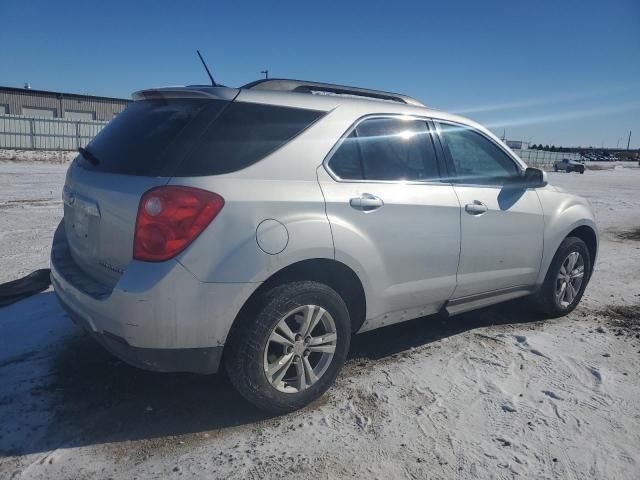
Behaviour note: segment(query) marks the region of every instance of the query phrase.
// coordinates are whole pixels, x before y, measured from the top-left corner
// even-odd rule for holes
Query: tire
[[[584,174],[584,169],[583,169],[579,171],[580,174]]]
[[[554,172],[558,172],[558,168],[556,167],[554,167]]]
[[[552,261],[548,270],[543,284],[539,291],[533,298],[534,304],[541,313],[550,318],[554,318],[566,315],[572,311],[578,304],[590,279],[592,271],[592,263],[588,248],[584,241],[576,237],[567,237],[560,245]],[[582,261],[583,269],[582,280],[577,288],[572,284],[572,289],[576,292],[572,299],[568,297],[562,298],[558,298],[558,293],[562,291],[561,285],[563,281],[558,279],[562,266],[566,267],[569,255],[573,254],[577,253]],[[579,269],[579,261],[577,261],[574,267]]]
[[[251,312],[238,319],[239,323],[232,333],[224,360],[226,372],[232,384],[243,397],[261,410],[277,414],[287,413],[302,408],[318,398],[331,386],[346,360],[350,344],[351,330],[349,312],[343,299],[331,288],[324,284],[311,281],[300,281],[277,286],[261,295]],[[316,326],[307,331],[306,339],[295,335],[295,341],[290,341],[291,335],[304,328],[304,320],[310,311],[311,325],[314,318],[319,317]],[[323,342],[314,345],[306,343],[333,338],[330,330],[335,330],[336,339],[329,345]],[[267,372],[268,365],[274,365],[271,377]],[[329,351],[335,346],[332,357]],[[285,365],[282,370],[278,365]],[[282,373],[282,380],[277,379]],[[290,342],[285,345],[282,340]],[[290,329],[286,334],[285,327]],[[316,351],[320,348],[327,351]],[[311,368],[312,376],[307,367]],[[313,380],[318,373],[317,380]]]

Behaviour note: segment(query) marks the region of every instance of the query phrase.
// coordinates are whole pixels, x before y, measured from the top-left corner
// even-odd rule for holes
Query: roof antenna
[[[217,86],[217,85],[208,67],[199,51],[200,50],[196,50],[197,53],[209,77],[211,81],[212,86]]]

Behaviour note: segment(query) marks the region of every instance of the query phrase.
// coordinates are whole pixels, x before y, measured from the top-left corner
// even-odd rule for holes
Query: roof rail
[[[371,98],[419,106],[425,106],[421,102],[409,96],[393,93],[375,90],[324,83],[317,82],[286,79],[262,79],[247,84],[241,87],[243,89],[251,89],[281,91],[304,93],[321,93]]]

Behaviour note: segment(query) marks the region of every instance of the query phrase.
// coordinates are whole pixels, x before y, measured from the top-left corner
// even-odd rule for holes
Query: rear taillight
[[[208,225],[217,215],[224,206],[224,199],[218,194],[195,188],[179,186],[164,186],[149,190],[141,198],[137,215],[134,243],[133,257],[138,260],[149,261],[162,261],[170,259],[186,248]]]

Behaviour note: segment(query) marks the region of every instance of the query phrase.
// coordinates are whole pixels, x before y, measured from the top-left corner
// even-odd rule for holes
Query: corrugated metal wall
[[[96,97],[50,92],[4,88],[0,87],[0,105],[7,106],[6,113],[13,115],[22,115],[22,106],[51,109],[56,111],[56,118],[65,118],[64,112],[67,110],[79,112],[92,112],[96,121],[110,121],[114,115],[121,112],[130,102],[129,100],[103,97]]]

